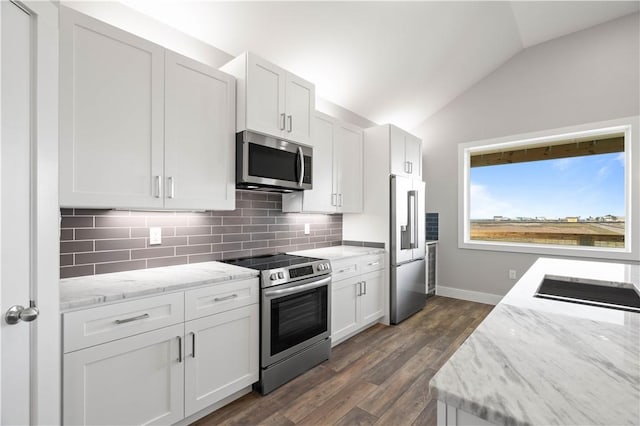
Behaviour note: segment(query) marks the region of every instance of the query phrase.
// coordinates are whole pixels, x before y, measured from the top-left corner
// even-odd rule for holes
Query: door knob
[[[26,308],[20,305],[15,305],[9,308],[5,316],[5,320],[8,324],[12,325],[16,324],[20,321],[30,322],[34,320],[39,316],[39,309],[32,304],[30,307]]]

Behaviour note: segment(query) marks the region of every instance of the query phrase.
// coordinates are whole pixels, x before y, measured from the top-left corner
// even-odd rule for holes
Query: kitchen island
[[[534,264],[431,380],[430,388],[438,402],[438,425],[482,424],[537,425],[597,424],[602,425],[640,425],[640,313],[533,297],[545,276],[568,277],[575,281],[598,281],[614,287],[633,287],[640,294],[640,265],[540,258]]]

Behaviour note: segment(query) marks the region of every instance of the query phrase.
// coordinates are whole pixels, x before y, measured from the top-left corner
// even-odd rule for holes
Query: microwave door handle
[[[301,187],[303,183],[304,175],[305,171],[304,162],[304,158],[303,154],[302,149],[301,147],[298,147],[298,157],[300,174],[298,182],[298,186]]]

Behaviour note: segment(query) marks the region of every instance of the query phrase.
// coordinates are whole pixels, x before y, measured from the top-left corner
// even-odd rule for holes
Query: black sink
[[[554,278],[549,278],[545,277],[534,296],[539,298],[543,298],[563,301],[575,303],[605,307],[615,309],[636,312],[640,312],[640,296],[636,290],[632,287],[616,287],[584,282],[578,282]]]

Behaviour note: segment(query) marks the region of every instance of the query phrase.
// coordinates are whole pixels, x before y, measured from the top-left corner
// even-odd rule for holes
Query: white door
[[[59,375],[60,368],[58,267],[57,144],[57,7],[49,2],[17,3],[2,1],[0,5],[1,98],[0,169],[0,250],[1,256],[0,279],[0,374],[2,383],[0,393],[0,424],[55,424],[60,422]],[[40,320],[24,322],[34,316],[35,310],[26,310],[9,324],[5,313],[14,305],[29,306],[31,300],[41,308]]]
[[[362,291],[364,294],[360,297],[361,303],[361,315],[362,325],[376,321],[384,315],[383,304],[383,294],[384,274],[385,270],[379,270],[381,271],[372,272],[361,276],[363,290]]]
[[[60,82],[60,205],[69,207],[138,208],[161,208],[163,204],[161,189],[163,159],[164,127],[164,48],[67,8],[62,8],[61,15],[60,50],[61,77]]]
[[[172,424],[184,418],[184,359],[183,342],[184,324],[178,324],[73,352],[64,355],[63,424],[68,425],[129,425],[152,424]]]
[[[315,108],[315,88],[313,84],[302,79],[290,73],[287,73],[286,82],[286,101],[285,105],[286,113],[286,126],[284,138],[301,143],[312,144],[312,124]]]
[[[336,126],[336,143],[341,146],[341,151],[340,176],[339,180],[340,192],[339,202],[340,206],[339,210],[344,213],[362,213],[363,205],[363,134],[361,130],[357,128],[344,125]]]
[[[415,178],[421,176],[421,161],[422,163],[421,155],[421,140],[413,135],[407,134],[405,136],[405,158],[408,163],[409,171],[410,175]]]
[[[334,185],[334,120],[330,117],[319,113],[314,116],[313,137],[313,162],[312,167],[313,189],[303,191],[303,211],[312,212],[325,212],[332,213],[336,211],[334,203],[335,196]]]
[[[165,208],[178,209],[234,210],[235,204],[235,78],[203,64],[166,50],[165,55],[165,191]]]
[[[402,176],[408,175],[408,171],[409,169],[405,155],[405,132],[395,126],[389,125],[390,149],[390,166],[391,174]]]
[[[248,54],[247,59],[246,127],[250,130],[278,137],[283,135],[286,123],[285,104],[286,71],[252,54]]]
[[[336,343],[357,329],[359,325],[358,320],[358,288],[359,276],[358,276],[332,283],[331,316],[332,342]]]
[[[259,371],[259,304],[254,304],[191,321],[185,323],[185,416],[189,416],[258,381]]]

